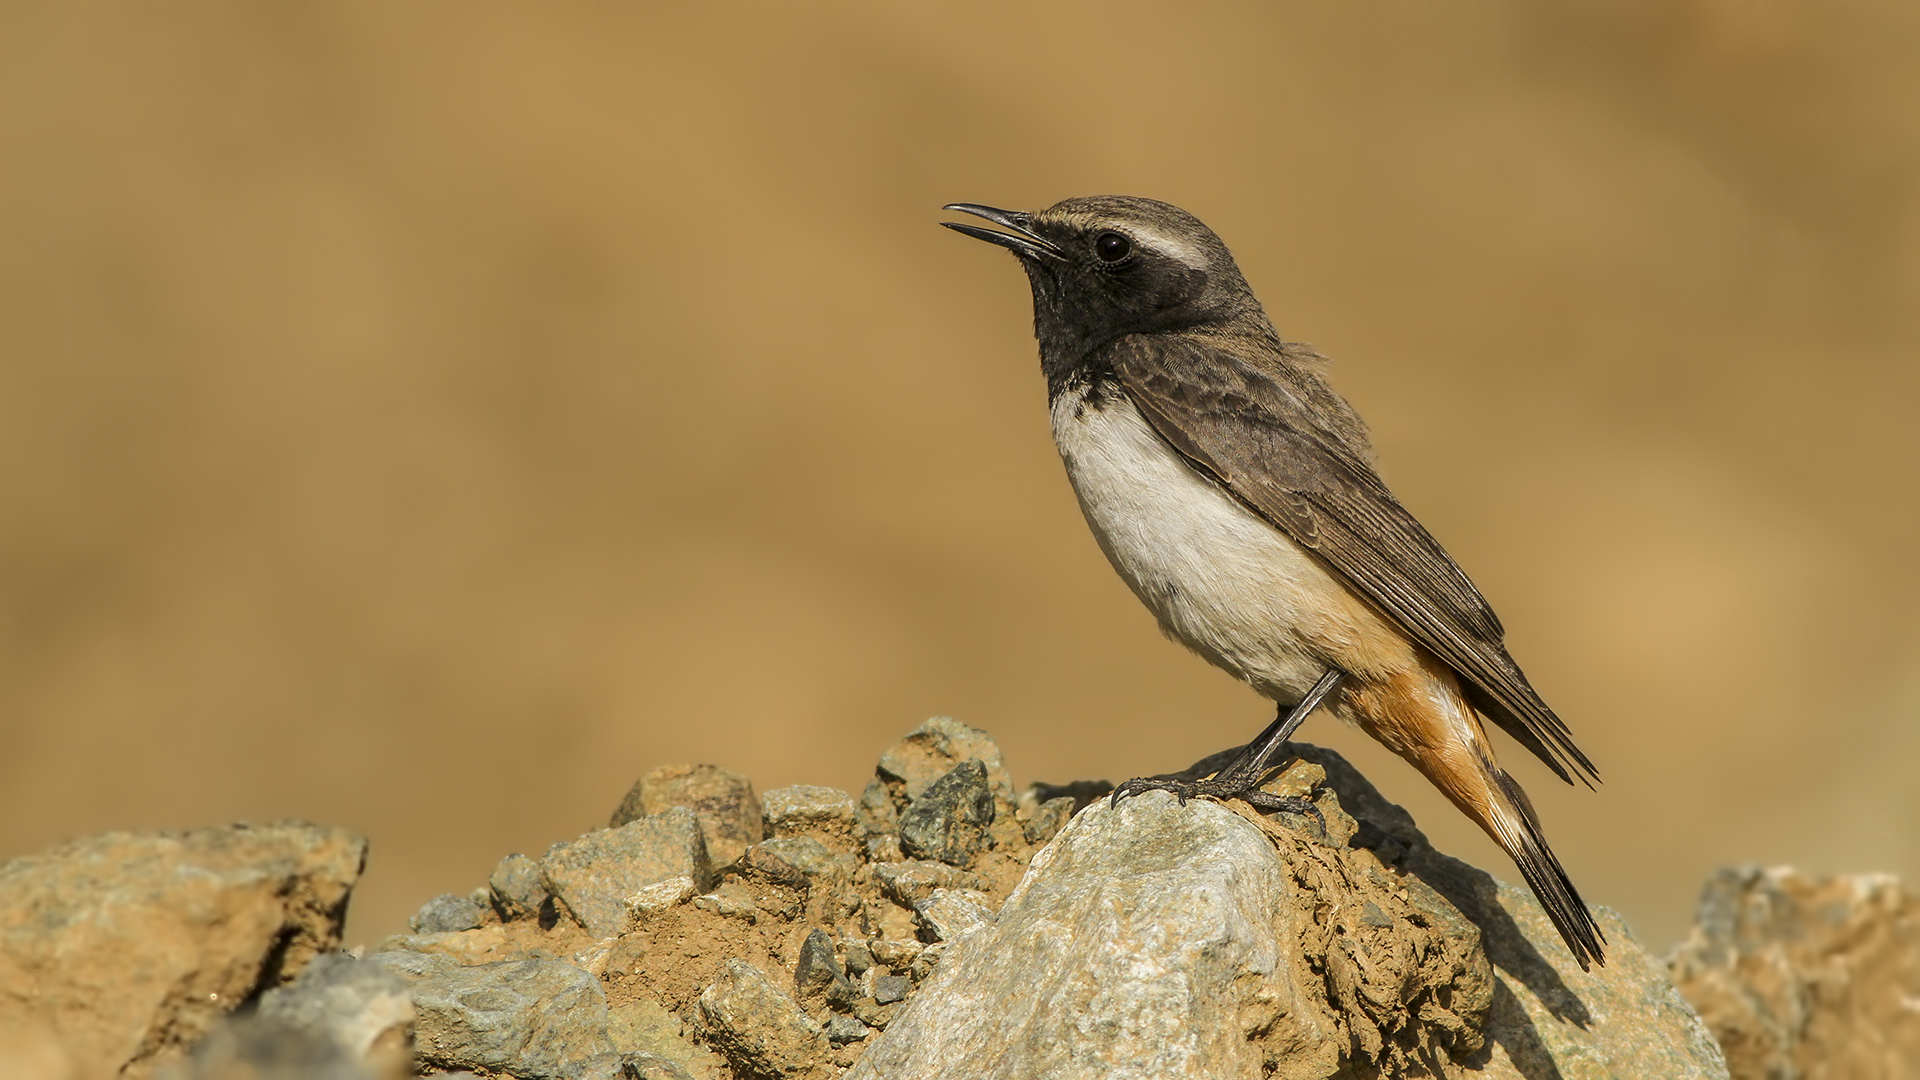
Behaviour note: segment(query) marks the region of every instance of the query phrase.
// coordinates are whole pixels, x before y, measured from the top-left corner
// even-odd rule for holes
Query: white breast
[[[1159,620],[1163,631],[1276,700],[1295,700],[1334,662],[1342,662],[1387,629],[1295,541],[1241,505],[1192,467],[1157,434],[1123,393],[1114,390],[1089,401],[1085,391],[1065,391],[1053,402],[1052,430],[1087,522],[1116,570]]]

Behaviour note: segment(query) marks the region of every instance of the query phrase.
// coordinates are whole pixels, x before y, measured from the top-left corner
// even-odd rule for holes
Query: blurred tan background
[[[374,850],[349,937],[394,933],[423,899],[482,883],[496,860],[595,828],[648,767],[712,760],[772,787],[806,781],[859,789],[880,749],[930,714],[952,714],[996,735],[1019,782],[1160,772],[1246,738],[1270,716],[1264,702],[1161,638],[1086,535],[1048,437],[1024,280],[1010,257],[936,228],[949,200],[1034,208],[1073,194],[1144,193],[1189,207],[1225,235],[1282,331],[1335,357],[1334,379],[1373,424],[1385,475],[1482,585],[1509,624],[1514,651],[1604,771],[1599,794],[1565,788],[1507,744],[1577,882],[1663,949],[1685,928],[1703,875],[1732,861],[1920,874],[1920,518],[1913,467],[1920,458],[1920,10],[1911,5],[1493,0],[1486,4],[910,5],[0,4],[0,858],[98,830],[299,816],[366,830]],[[1446,846],[1511,878],[1513,870],[1409,770],[1322,716],[1304,734],[1352,754]]]

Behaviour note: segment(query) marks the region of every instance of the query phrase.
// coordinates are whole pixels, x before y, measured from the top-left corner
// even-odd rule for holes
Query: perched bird
[[[1054,437],[1086,520],[1113,566],[1170,636],[1277,703],[1280,715],[1230,765],[1203,781],[1145,778],[1122,785],[1115,798],[1157,788],[1275,806],[1282,801],[1258,788],[1293,729],[1322,703],[1411,763],[1511,856],[1583,969],[1604,959],[1601,930],[1543,836],[1536,813],[1518,783],[1498,765],[1481,718],[1491,719],[1566,780],[1597,781],[1595,768],[1507,653],[1502,625],[1469,578],[1376,475],[1365,425],[1320,374],[1321,356],[1279,337],[1221,240],[1197,218],[1170,204],[1134,197],[1071,198],[1034,214],[959,202],[944,209],[982,217],[1005,231],[954,221],[945,226],[1012,251],[1028,275]]]

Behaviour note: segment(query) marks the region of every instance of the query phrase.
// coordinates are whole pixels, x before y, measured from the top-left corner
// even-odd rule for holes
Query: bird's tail
[[[1507,851],[1582,969],[1589,970],[1592,964],[1604,964],[1604,938],[1593,915],[1545,839],[1538,818],[1525,792],[1511,776],[1489,761],[1488,766],[1503,802],[1484,824],[1491,836]]]

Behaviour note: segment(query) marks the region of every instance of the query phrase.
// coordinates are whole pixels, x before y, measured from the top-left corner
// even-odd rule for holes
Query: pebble
[[[641,777],[609,819],[610,829],[681,806],[692,811],[699,822],[710,858],[715,866],[730,865],[750,846],[764,838],[763,805],[748,778],[713,764],[662,766]]]
[[[900,817],[899,834],[902,848],[908,855],[965,868],[990,842],[988,831],[996,816],[995,800],[988,783],[985,763],[970,757],[933,782],[914,800]]]
[[[503,922],[536,917],[550,896],[543,882],[539,863],[523,854],[511,854],[501,860],[489,878],[488,889],[491,903]]]
[[[468,897],[454,894],[443,894],[428,901],[409,919],[409,925],[414,932],[423,934],[457,932],[478,928],[485,920],[485,911]]]
[[[627,899],[647,886],[676,877],[690,877],[698,891],[710,888],[713,874],[700,825],[693,811],[681,806],[610,829],[591,832],[574,841],[553,845],[542,860],[542,878],[561,910],[595,937],[609,937],[626,929],[628,918]]]

